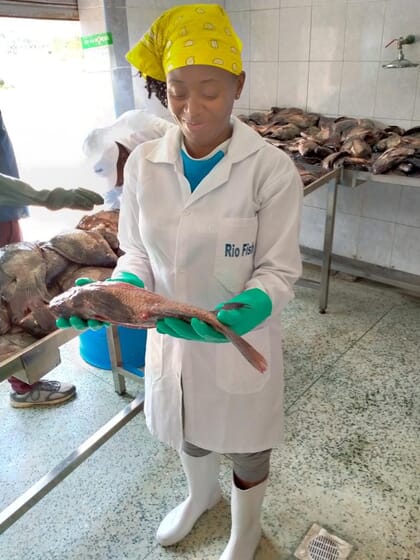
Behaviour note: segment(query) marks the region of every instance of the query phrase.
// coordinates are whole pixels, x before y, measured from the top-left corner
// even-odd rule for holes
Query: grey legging
[[[250,453],[226,453],[225,456],[232,460],[233,464],[233,470],[236,476],[245,481],[250,482],[258,482],[266,478],[269,475],[271,448],[260,452]],[[184,441],[183,446],[183,452],[194,457],[202,457],[212,452],[211,451],[200,448],[188,442]]]

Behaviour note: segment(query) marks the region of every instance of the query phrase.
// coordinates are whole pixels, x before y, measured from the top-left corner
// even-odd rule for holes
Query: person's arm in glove
[[[88,328],[96,331],[104,326],[109,326],[109,323],[104,322],[93,319],[88,319],[87,321],[77,316],[72,316],[68,319],[61,317],[56,320],[56,326],[63,329],[72,327],[77,330],[84,330]],[[145,287],[143,281],[134,274],[127,272],[120,272],[113,277],[105,280],[105,282],[125,282],[141,288]],[[75,286],[82,286],[94,282],[94,280],[87,278],[78,278],[75,282]]]
[[[216,306],[217,314],[217,318],[223,323],[231,328],[236,334],[241,335],[245,334],[253,329],[269,317],[272,311],[272,304],[271,300],[267,294],[258,288],[253,288],[243,292],[229,300],[221,303]],[[191,323],[178,319],[172,318],[166,318],[158,321],[157,326],[158,332],[180,338],[206,342],[228,342],[225,336],[206,323],[196,318],[192,318]],[[236,308],[235,304],[243,304]]]
[[[56,210],[64,208],[83,210],[91,210],[96,205],[105,203],[102,196],[93,191],[84,188],[70,189],[61,188],[37,190],[19,179],[2,174],[0,174],[0,205],[9,206],[42,206],[52,210]]]

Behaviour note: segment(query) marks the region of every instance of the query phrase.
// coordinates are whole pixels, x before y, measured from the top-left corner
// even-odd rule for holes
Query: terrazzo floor
[[[270,482],[263,509],[263,536],[255,560],[292,560],[296,548],[314,521],[354,545],[349,560],[414,560],[420,558],[419,519],[419,437],[420,300],[383,285],[337,277],[331,280],[328,313],[318,314],[318,291],[297,286],[295,299],[284,311],[287,426],[287,437],[284,447],[274,452]],[[145,428],[144,415],[140,413],[45,497],[0,536],[0,560],[218,560],[228,539],[230,522],[229,506],[230,466],[225,459],[222,463],[221,482],[225,499],[200,519],[191,534],[181,544],[163,550],[153,538],[161,517],[185,497],[185,482],[176,453],[153,439]],[[13,410],[8,403],[8,383],[0,383],[0,507],[1,511],[131,401],[142,386],[142,381],[127,380],[128,394],[120,397],[114,390],[111,373],[88,366],[79,356],[77,338],[62,347],[62,363],[46,377],[76,383],[78,398],[57,408]],[[306,265],[305,276],[316,278],[319,271]]]

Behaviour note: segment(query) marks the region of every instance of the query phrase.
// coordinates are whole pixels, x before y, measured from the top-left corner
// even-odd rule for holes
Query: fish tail
[[[247,361],[261,373],[265,372],[268,366],[266,359],[249,343],[245,339],[238,335],[233,331],[229,328],[222,324],[221,323],[221,328],[216,329],[223,333],[241,353]]]

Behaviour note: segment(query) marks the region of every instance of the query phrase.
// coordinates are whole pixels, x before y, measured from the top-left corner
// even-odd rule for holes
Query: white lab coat
[[[193,192],[183,174],[180,152],[181,136],[178,127],[169,130],[163,138],[141,144],[130,155],[126,164],[119,227],[120,246],[125,253],[119,260],[116,271],[130,271],[142,278],[147,288],[170,298],[210,309],[246,289],[259,287],[269,295],[273,303],[273,313],[264,323],[244,337],[268,359],[269,367],[264,374],[258,373],[231,343],[212,344],[180,339],[149,330],[146,353],[145,376],[145,414],[149,429],[161,440],[180,450],[183,438],[198,446],[218,452],[256,452],[276,446],[283,440],[283,382],[281,310],[293,296],[292,286],[302,271],[298,241],[303,190],[299,175],[291,159],[277,148],[270,145],[248,126],[233,116],[234,129],[227,154]]]

